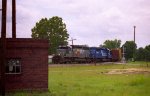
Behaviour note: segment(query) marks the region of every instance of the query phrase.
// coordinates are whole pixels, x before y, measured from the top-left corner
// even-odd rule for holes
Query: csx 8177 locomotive
[[[85,45],[72,45],[70,46],[61,46],[57,49],[57,53],[54,57],[53,55],[52,61],[54,64],[63,63],[85,63],[98,62],[107,61],[111,61],[112,59],[111,51],[107,48],[93,47],[89,47]]]

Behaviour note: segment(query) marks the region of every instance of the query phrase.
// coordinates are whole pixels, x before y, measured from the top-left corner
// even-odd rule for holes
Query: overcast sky
[[[110,40],[119,39],[122,41],[122,45],[125,41],[128,41],[133,40],[133,27],[135,24],[136,28],[136,42],[139,48],[140,47],[144,47],[150,43],[150,0],[16,0],[17,2],[17,37],[20,38],[31,38],[31,29],[36,25],[34,24],[42,18],[50,18],[53,16],[58,16],[63,18],[63,22],[67,25],[67,29],[70,36],[70,38],[75,38],[74,44],[86,44],[90,46],[98,46],[108,39]],[[8,6],[7,10],[8,14],[7,21],[7,37],[11,37],[11,0],[8,0]]]

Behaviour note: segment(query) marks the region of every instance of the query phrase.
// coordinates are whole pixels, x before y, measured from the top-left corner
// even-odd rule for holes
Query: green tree
[[[125,48],[125,58],[128,60],[132,58],[135,58],[135,53],[137,46],[134,42],[135,41],[126,41],[124,45],[123,45]]]
[[[68,44],[67,39],[69,38],[69,34],[67,32],[66,25],[67,24],[63,23],[63,19],[61,17],[55,16],[49,19],[45,18],[43,18],[38,22],[36,24],[34,27],[34,28],[31,29],[32,33],[32,38],[39,39],[47,39],[49,42],[49,54],[53,54],[56,53],[56,49],[57,49],[59,45],[66,45]]]
[[[150,45],[149,45],[145,47],[145,59],[146,61],[150,61]]]
[[[111,49],[118,48],[120,48],[121,42],[121,40],[120,40],[114,39],[116,40],[107,40],[102,44],[104,45],[100,45],[100,46]]]
[[[145,51],[145,49],[141,47],[140,48],[136,50],[135,60],[136,59],[138,61],[144,61],[145,59],[145,54],[146,56]]]

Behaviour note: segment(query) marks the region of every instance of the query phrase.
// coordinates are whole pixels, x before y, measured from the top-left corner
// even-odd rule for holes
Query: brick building
[[[16,38],[16,0],[12,0],[12,38],[6,38],[6,29],[7,23],[6,25],[7,13],[7,0],[2,0],[2,22],[1,20],[2,25],[1,29],[0,48],[0,95],[4,96],[5,94],[5,88],[6,90],[6,91],[21,90],[47,90],[48,88],[48,41],[46,40],[37,40],[29,38]]]
[[[47,90],[48,88],[48,41],[46,40],[41,40],[27,39],[23,39],[19,38],[21,39],[7,39],[7,51],[6,55],[5,76],[6,77],[5,82],[5,87],[7,91],[18,90],[42,90]]]

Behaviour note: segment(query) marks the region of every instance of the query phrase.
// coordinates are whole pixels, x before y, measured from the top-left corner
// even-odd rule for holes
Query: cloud
[[[149,12],[150,6],[150,1],[146,0],[133,0],[135,1],[127,0],[17,0],[17,37],[21,38],[25,37],[26,38],[30,38],[31,36],[31,29],[36,25],[34,24],[40,20],[40,19],[45,17],[50,18],[53,16],[58,16],[62,17],[67,26],[68,32],[70,35],[70,37],[76,38],[75,44],[87,44],[91,46],[97,46],[101,44],[106,40],[109,39],[113,39],[117,38],[122,40],[122,45],[125,41],[132,40],[133,40],[133,26],[135,25],[137,26],[136,31],[136,42],[138,46],[139,47],[143,47],[146,45],[150,44],[150,37],[149,39],[150,33],[150,22],[149,24],[150,18],[150,10]],[[11,26],[11,14],[8,15],[8,26]],[[11,35],[11,27],[8,27],[9,38]],[[10,5],[8,11],[10,13],[11,9]],[[11,4],[11,0],[9,0],[8,3]]]

